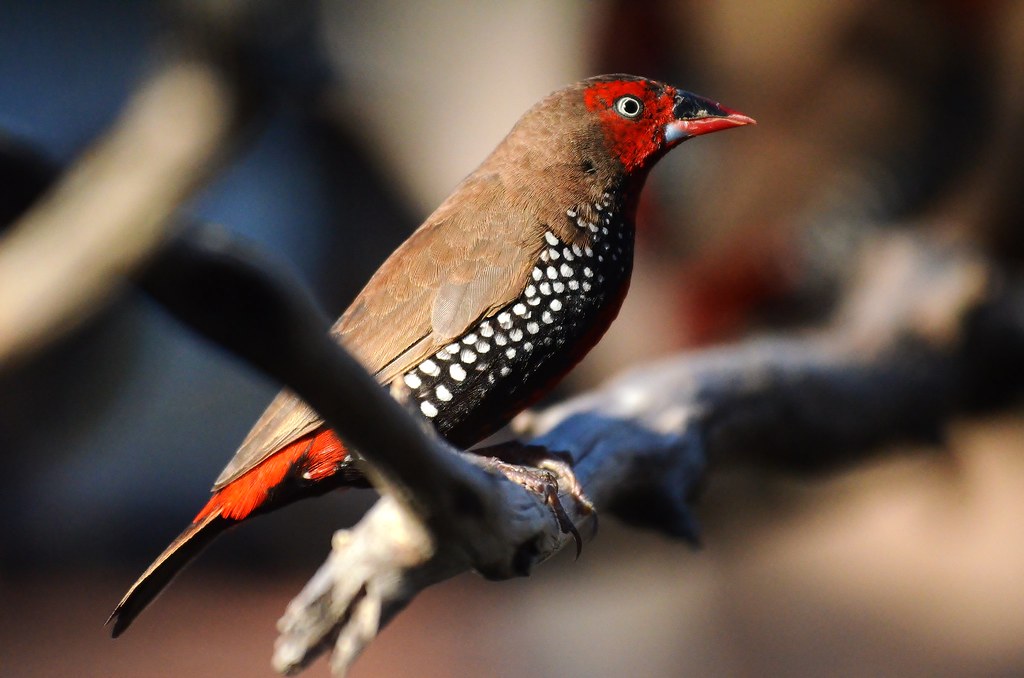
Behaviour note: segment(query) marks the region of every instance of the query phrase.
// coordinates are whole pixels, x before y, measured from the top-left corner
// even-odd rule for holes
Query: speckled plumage
[[[444,346],[457,341],[476,323],[493,315],[523,294],[534,266],[546,247],[545,233],[550,232],[562,242],[582,248],[593,246],[597,226],[613,207],[622,226],[632,232],[637,197],[650,167],[642,166],[629,173],[609,145],[613,142],[603,128],[601,116],[587,110],[587,91],[596,84],[607,86],[605,79],[591,79],[551,94],[528,111],[487,159],[467,177],[411,237],[388,258],[333,328],[340,341],[386,386]],[[217,490],[240,476],[288,442],[318,429],[323,423],[317,414],[288,392],[283,392],[253,429],[215,485]],[[636,91],[652,96],[675,92],[666,85],[628,76],[617,76],[611,82],[628,81]],[[508,407],[494,409],[505,418],[484,429],[494,430],[515,413]],[[603,301],[615,303],[614,309],[601,309],[613,318],[622,296],[608,295]],[[566,354],[569,369],[579,357],[574,351]],[[460,444],[476,442],[456,435]],[[588,351],[599,335],[585,347]]]
[[[651,167],[666,151],[692,136],[754,121],[707,100],[643,78],[621,75],[592,78],[551,94],[525,114],[498,147],[380,267],[331,332],[385,386],[398,396],[411,399],[423,417],[455,445],[468,446],[499,427],[550,388],[597,342],[617,313],[628,285],[631,270],[637,197]],[[210,501],[127,592],[110,617],[117,636],[197,552],[223,530],[251,516],[362,479],[348,451],[314,411],[286,390],[269,405],[215,483]]]
[[[605,193],[597,204],[597,222],[585,222],[571,209],[562,216],[584,237],[584,245],[562,241],[552,230],[544,231],[544,245],[519,296],[470,327],[455,341],[436,351],[404,374],[401,381],[422,412],[447,439],[462,445],[474,443],[511,417],[569,369],[607,328],[625,293],[631,271],[633,247],[633,224],[621,216],[622,206]]]

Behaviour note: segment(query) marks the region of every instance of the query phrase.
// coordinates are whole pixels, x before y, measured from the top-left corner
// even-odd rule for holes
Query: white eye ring
[[[640,116],[643,111],[643,103],[635,97],[628,95],[621,97],[614,102],[614,110],[623,117],[630,119],[634,119]]]

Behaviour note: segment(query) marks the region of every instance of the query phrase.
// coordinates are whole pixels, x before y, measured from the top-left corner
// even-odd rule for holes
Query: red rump
[[[299,474],[305,482],[319,481],[335,473],[348,454],[341,442],[330,430],[321,430],[297,439],[215,493],[193,521],[194,525],[215,512],[224,518],[237,521],[243,520],[265,504],[273,490],[283,484],[290,471]]]
[[[610,148],[628,173],[650,163],[663,152],[664,125],[673,120],[673,107],[676,90],[668,85],[663,91],[652,87],[650,83],[639,81],[607,81],[594,84],[584,91],[584,102],[588,109],[599,113]],[[635,119],[627,119],[614,112],[614,102],[624,95],[631,95],[643,102],[644,112]]]

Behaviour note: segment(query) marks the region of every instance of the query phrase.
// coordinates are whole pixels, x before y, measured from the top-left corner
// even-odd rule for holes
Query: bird
[[[482,164],[458,184],[448,198],[388,257],[332,327],[331,334],[392,394],[402,398],[451,444],[466,449],[505,425],[511,418],[547,393],[600,339],[617,314],[630,283],[638,198],[650,170],[668,151],[695,136],[755,123],[752,118],[695,94],[644,77],[616,74],[592,77],[552,93],[528,110]],[[116,638],[199,551],[225,530],[249,518],[307,497],[366,482],[345,446],[312,408],[286,389],[273,400],[214,483],[208,503],[133,584],[108,619]]]

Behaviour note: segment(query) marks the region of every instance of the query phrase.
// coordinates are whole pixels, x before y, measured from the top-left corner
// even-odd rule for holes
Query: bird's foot
[[[564,490],[575,502],[579,513],[584,516],[593,515],[596,523],[596,514],[593,504],[585,494],[572,469],[571,456],[565,453],[551,451],[544,447],[524,444],[517,441],[510,441],[486,448],[485,453],[492,456],[484,459],[486,465],[500,472],[510,480],[543,497],[546,503],[552,510],[563,534],[571,534],[576,544],[576,558],[582,553],[582,538],[574,523],[565,510],[559,498],[559,489]]]

